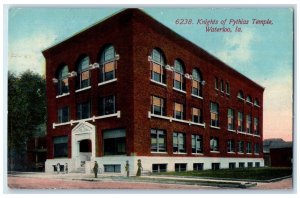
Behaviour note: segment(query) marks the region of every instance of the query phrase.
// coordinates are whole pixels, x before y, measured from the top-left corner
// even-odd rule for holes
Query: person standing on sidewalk
[[[127,159],[125,167],[125,171],[127,172],[127,177],[129,177],[129,161]]]
[[[68,174],[68,163],[66,163],[65,166],[65,174]]]
[[[95,178],[97,178],[98,168],[98,164],[96,160],[95,162],[93,170],[95,175]]]
[[[138,159],[138,163],[137,164],[138,168],[136,176],[141,176],[141,171],[143,170],[141,161],[142,160]]]
[[[60,163],[57,163],[56,170],[57,168],[57,174],[61,173],[60,172]]]

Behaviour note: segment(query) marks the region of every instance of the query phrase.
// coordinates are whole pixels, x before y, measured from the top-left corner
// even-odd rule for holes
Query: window
[[[55,137],[53,138],[54,152],[54,158],[68,157],[68,136],[62,136],[60,137]]]
[[[240,91],[239,90],[238,95],[237,97],[241,99],[244,99],[244,95],[242,91]]]
[[[230,162],[229,165],[229,169],[235,169],[236,167],[236,163],[234,162]]]
[[[254,134],[259,135],[259,130],[258,126],[259,122],[257,117],[254,117]]]
[[[165,100],[162,98],[154,96],[151,96],[151,112],[152,114],[161,115],[165,115]]]
[[[100,61],[99,60],[100,70],[100,82],[102,82],[114,79],[115,77],[116,79],[116,55],[114,47],[112,45],[108,45],[110,46],[105,47],[101,54]]]
[[[57,95],[61,95],[64,94],[69,93],[69,84],[68,80],[69,72],[68,67],[69,66],[65,65],[59,70],[58,76],[57,93]]]
[[[179,119],[183,119],[183,110],[184,112],[183,108],[183,104],[177,103],[175,101],[174,106],[174,118]]]
[[[114,164],[106,165],[105,163],[104,168],[104,172],[108,172],[121,173],[121,165],[119,164]]]
[[[259,106],[259,103],[257,97],[254,101],[254,105]]]
[[[69,120],[69,107],[61,107],[63,108],[59,108],[58,111],[58,123],[62,123],[70,121]]]
[[[186,169],[187,165],[187,164],[180,163],[176,163],[175,166],[175,172],[183,172],[187,170],[187,167]]]
[[[253,162],[248,162],[247,165],[248,168],[252,168],[253,166]]]
[[[252,143],[251,142],[247,142],[246,151],[246,153],[252,153]]]
[[[251,133],[251,116],[249,115],[247,115],[247,119],[246,130],[247,133]]]
[[[192,138],[192,153],[203,153],[203,140],[202,136],[198,135],[193,135],[191,136]]]
[[[202,117],[202,113],[200,109],[196,108],[192,108],[192,121],[196,123],[203,123]]]
[[[254,152],[255,154],[259,154],[260,150],[259,144],[257,143],[255,143],[254,146]]]
[[[244,141],[239,141],[238,144],[238,152],[240,153],[244,153]]]
[[[234,110],[229,108],[228,111],[228,130],[234,130]]]
[[[165,65],[165,61],[164,56],[162,52],[156,49],[153,49],[151,56],[152,60],[150,68],[151,70],[151,79],[157,82],[165,84],[166,82],[166,72],[164,67]]]
[[[247,102],[251,103],[252,101],[252,100],[251,96],[248,95],[246,99]]]
[[[239,162],[239,168],[245,168],[245,163],[243,162]]]
[[[217,77],[215,77],[215,89],[217,89],[218,91],[219,86],[219,82]]]
[[[173,152],[176,153],[186,153],[186,135],[184,133],[174,132],[173,135]]]
[[[211,112],[211,126],[218,127],[219,127],[219,107],[217,103],[215,103],[211,102],[210,110]]]
[[[203,95],[202,94],[201,77],[200,73],[197,69],[193,69],[192,74],[193,79],[192,80],[192,95],[199,96]]]
[[[226,82],[226,88],[225,86],[226,92],[227,93],[225,94],[230,95],[230,87],[228,82]]]
[[[213,163],[211,164],[212,170],[219,170],[220,168],[220,163]]]
[[[256,168],[260,167],[260,162],[255,162],[255,167],[258,167]]]
[[[125,155],[126,153],[126,149],[125,151],[126,145],[126,133],[125,129],[114,129],[110,130],[105,130],[103,133],[103,149],[104,155]]]
[[[184,84],[185,86],[184,79],[184,69],[183,65],[179,60],[175,60],[174,69],[175,70],[174,73],[174,88],[181,90],[184,90]]]
[[[91,111],[90,102],[84,102],[86,103],[81,103],[77,104],[77,119],[83,119],[91,117]]]
[[[202,171],[203,169],[203,165],[205,164],[201,163],[193,163],[193,170],[196,171]]]
[[[234,140],[230,139],[227,141],[227,152],[235,152],[235,144]]]
[[[81,89],[90,86],[90,73],[89,68],[90,60],[88,56],[83,57],[85,58],[80,59],[80,60],[77,66],[77,71],[78,75],[77,82],[77,89]]]
[[[155,173],[163,172],[167,172],[167,164],[152,164],[152,172]]]
[[[105,115],[114,114],[116,112],[115,103],[115,96],[113,95],[109,96],[108,96],[100,98],[99,103],[99,114],[101,115]]]
[[[151,129],[151,152],[166,152],[166,135],[165,131],[157,129]]]
[[[244,130],[243,123],[243,113],[242,112],[238,112],[238,131],[242,131],[241,132]]]
[[[219,139],[215,137],[211,137],[210,140],[210,151],[219,151]]]
[[[224,81],[222,79],[221,82],[220,87],[222,92],[224,92]]]

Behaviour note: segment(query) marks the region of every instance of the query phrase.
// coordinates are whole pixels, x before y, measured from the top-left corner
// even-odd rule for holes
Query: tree
[[[45,124],[46,120],[46,105],[45,80],[42,76],[31,71],[27,71],[18,76],[13,73],[9,72],[8,75],[8,170],[19,169],[16,165],[20,165],[24,159],[24,155],[26,150],[26,143],[29,138],[33,137],[40,128],[41,125]]]

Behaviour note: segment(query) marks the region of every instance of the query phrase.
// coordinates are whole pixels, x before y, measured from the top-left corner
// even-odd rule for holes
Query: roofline
[[[209,56],[213,58],[225,66],[237,73],[242,77],[250,81],[262,89],[265,90],[265,87],[262,86],[256,82],[246,76],[227,64],[214,55],[213,55],[201,47],[197,45],[193,42],[176,32],[165,25],[158,21],[140,8],[135,8],[155,21],[162,26],[167,29],[171,32],[183,39],[183,40],[188,42],[205,53]],[[101,20],[96,22],[77,32],[63,40],[52,45],[42,50],[42,54],[43,53],[52,48],[74,37],[98,24],[99,24],[112,17],[130,8],[124,8],[110,15],[109,15]]]

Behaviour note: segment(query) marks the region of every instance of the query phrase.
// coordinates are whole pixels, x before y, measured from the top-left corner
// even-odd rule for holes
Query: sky
[[[287,141],[291,141],[293,137],[292,133],[293,103],[293,10],[287,7],[233,8],[186,7],[181,8],[177,7],[146,7],[141,9],[158,21],[210,53],[265,88],[264,97],[264,118],[263,125],[264,139],[271,138],[281,138]],[[101,20],[123,9],[118,7],[110,8],[96,7],[92,8],[86,7],[82,8],[34,7],[10,7],[8,14],[8,70],[18,74],[28,69],[43,75],[45,71],[45,60],[41,51],[67,38]],[[232,32],[206,32],[205,21],[214,22],[218,21],[218,24],[213,24],[209,26],[215,28],[231,28]],[[178,24],[182,19],[191,19],[192,24]],[[233,20],[237,22],[248,22],[248,24],[232,24]],[[240,32],[235,32],[236,27],[242,28]],[[255,19],[259,24],[253,24],[253,19]]]

